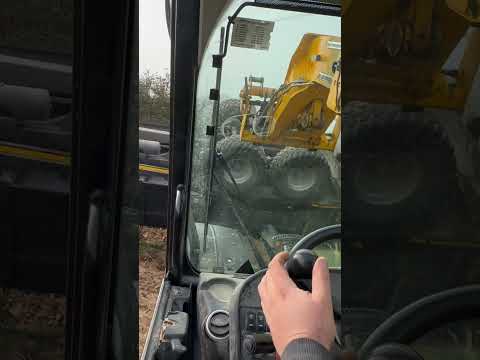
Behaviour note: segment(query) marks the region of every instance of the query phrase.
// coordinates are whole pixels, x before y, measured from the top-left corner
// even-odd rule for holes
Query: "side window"
[[[139,129],[138,133],[139,149],[139,177],[141,193],[140,206],[141,215],[139,237],[139,351],[142,353],[162,279],[165,266],[168,187],[170,127],[170,40],[167,22],[167,9],[164,1],[142,0],[139,5]]]
[[[65,300],[70,179],[70,155],[72,140],[72,119],[71,112],[72,98],[73,24],[74,6],[72,0],[59,1],[26,2],[3,1],[0,16],[0,295],[0,358],[64,359],[65,340]]]

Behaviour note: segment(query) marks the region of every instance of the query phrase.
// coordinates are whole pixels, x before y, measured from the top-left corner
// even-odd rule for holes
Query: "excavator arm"
[[[261,134],[248,126],[248,115],[244,115],[240,135],[243,140],[258,144],[284,145],[303,148],[334,150],[337,136],[327,135],[326,131],[335,119],[337,114],[327,106],[327,100],[331,91],[315,81],[311,82],[292,84],[284,89],[278,91],[271,100],[271,103],[278,104],[270,109],[265,116],[266,120],[265,132]],[[339,122],[335,127],[334,134],[340,131]]]
[[[259,86],[253,85],[252,80],[257,78],[250,78],[241,93],[243,118],[240,133],[241,139],[256,144],[286,146],[316,150],[320,149],[333,151],[340,132],[340,37],[311,34],[305,34],[292,57],[283,85],[277,89],[263,87],[263,83]],[[263,101],[266,105],[264,113],[252,114],[250,105],[254,96],[263,97]],[[326,130],[335,122],[333,131],[328,134]]]

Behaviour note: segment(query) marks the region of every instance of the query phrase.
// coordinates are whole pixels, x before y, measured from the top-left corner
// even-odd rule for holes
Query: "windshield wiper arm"
[[[208,235],[209,213],[211,195],[212,187],[212,179],[215,177],[216,181],[221,184],[214,175],[213,171],[213,167],[215,163],[214,159],[211,163],[213,164],[211,168],[210,175],[209,179],[205,207],[205,217],[204,221],[205,221],[203,245],[203,252],[206,253],[206,246],[207,242],[206,239]],[[215,150],[214,154],[224,168],[229,177],[233,184],[237,195],[241,193],[236,182],[231,172],[231,170],[223,156],[222,153]],[[239,222],[240,222],[239,218],[234,210],[235,217],[238,217]],[[232,206],[232,210],[234,208],[232,199],[231,201]],[[224,192],[228,197],[228,194],[224,188]]]
[[[226,199],[228,199],[232,212],[238,223],[244,235],[249,243],[255,258],[257,264],[260,268],[264,268],[267,265],[261,256],[257,252],[253,251],[256,247],[254,243],[254,238],[261,238],[261,235],[258,233],[253,234],[249,231],[237,209],[235,205],[232,197],[225,188],[224,184],[218,180],[214,173],[214,178],[217,184],[218,183],[221,190]],[[223,166],[227,166],[226,170],[232,178],[232,182],[234,180],[228,167],[228,165],[222,156],[218,157],[221,161]],[[234,182],[237,193],[238,189],[235,182]]]
[[[211,135],[209,157],[209,170],[207,182],[207,190],[205,202],[205,217],[204,240],[203,252],[206,252],[206,240],[208,233],[208,220],[213,174],[215,163],[217,132],[220,101],[220,93],[222,69],[221,63],[217,66],[216,83],[216,88],[214,89],[217,94],[216,98],[210,98],[215,100],[212,115],[212,126],[207,128],[207,134]],[[224,46],[223,44],[225,35],[225,28],[221,27],[219,54],[223,54]]]

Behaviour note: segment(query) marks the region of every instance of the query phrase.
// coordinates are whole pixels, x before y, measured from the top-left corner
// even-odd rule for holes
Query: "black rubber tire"
[[[362,103],[351,103],[343,109],[342,158],[342,200],[343,223],[346,229],[379,233],[382,229],[391,234],[415,231],[418,226],[424,226],[452,205],[455,198],[458,194],[456,163],[452,149],[443,130],[435,120],[424,112],[402,112],[400,107],[392,105],[373,105]],[[380,177],[372,175],[380,166],[381,158],[384,166]],[[385,188],[388,173],[393,180],[390,184],[390,197],[387,196],[389,188]],[[360,192],[359,183],[367,186],[366,191]],[[407,192],[404,184],[410,184]],[[395,172],[394,166],[400,167]],[[364,171],[370,166],[370,171]],[[400,175],[402,180],[397,182]],[[405,191],[401,192],[402,185]]]
[[[332,181],[331,170],[325,155],[320,151],[313,151],[302,149],[287,147],[280,151],[273,159],[270,166],[270,181],[280,196],[296,203],[307,203],[331,201],[338,199],[338,192]],[[304,189],[294,188],[289,183],[288,171],[294,169],[317,168],[318,170],[315,174],[310,185]]]
[[[258,146],[241,140],[238,136],[232,136],[222,140],[217,143],[217,151],[221,153],[224,160],[229,166],[230,173],[239,179],[235,172],[232,161],[240,159],[251,166],[250,176],[237,182],[236,185],[232,182],[227,170],[224,165],[223,161],[217,159],[215,167],[216,176],[224,185],[229,192],[234,195],[238,195],[243,198],[251,198],[255,197],[255,189],[265,181],[266,175],[266,159],[263,153],[259,151]]]

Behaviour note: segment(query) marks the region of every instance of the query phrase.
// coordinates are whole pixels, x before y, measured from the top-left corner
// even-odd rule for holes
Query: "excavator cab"
[[[172,52],[169,149],[167,266],[141,359],[273,359],[277,357],[256,289],[272,256],[286,250],[298,264],[288,272],[300,288],[311,291],[309,260],[321,255],[328,259],[337,336],[331,351],[354,351],[360,359],[477,359],[480,353],[479,147],[478,1],[385,1],[371,9],[360,1],[284,0],[178,0],[167,3]],[[142,223],[139,183],[139,157],[165,162],[163,150],[150,152],[151,143],[139,143],[138,104],[138,1],[118,0],[114,7],[104,2],[12,2],[0,14],[2,28],[17,35],[0,37],[0,94],[0,287],[0,358],[5,359],[132,359],[138,357],[138,225]],[[309,56],[297,56],[305,48]]]
[[[237,1],[205,7],[205,2],[172,7],[173,81],[169,243],[167,273],[160,292],[143,358],[180,359],[272,359],[276,357],[256,288],[271,257],[282,249],[294,254],[303,248],[328,258],[337,334],[333,351],[355,352],[359,358],[430,359],[468,359],[478,357],[479,302],[478,241],[478,156],[474,99],[478,99],[478,86],[465,76],[477,68],[475,46],[477,32],[449,1],[387,1],[371,9],[364,2],[344,1],[342,9],[336,1],[260,1],[250,2]],[[315,106],[300,106],[280,123],[282,106],[297,98],[280,96],[302,88],[309,78],[285,79],[294,56],[306,34],[339,37],[329,44],[342,50],[342,57],[331,70],[337,85],[318,98],[319,108],[335,112],[331,124],[341,120],[342,130],[333,147],[310,146],[304,131],[315,128],[306,115],[316,115]],[[323,127],[322,134],[331,139],[335,138],[335,125]],[[274,125],[287,125],[287,137],[276,136]],[[475,2],[458,2],[466,5],[469,20],[476,12]],[[313,64],[326,58],[320,54],[302,59]],[[308,281],[291,274],[299,286],[308,290]],[[187,26],[194,33],[182,31]]]
[[[142,359],[274,359],[275,351],[260,303],[257,286],[271,258],[279,252],[306,249],[314,256],[323,255],[329,259],[337,318],[339,322],[341,255],[339,157],[334,155],[340,124],[335,118],[336,112],[327,106],[328,96],[340,56],[340,1],[177,1],[172,4],[170,32],[172,40],[172,91],[169,194],[170,198],[167,269],[144,350]],[[286,130],[279,136],[263,136],[261,127],[272,127],[274,121]],[[321,147],[322,135],[332,143],[330,147]],[[310,280],[298,277],[306,290]],[[274,114],[277,108],[282,115]]]

